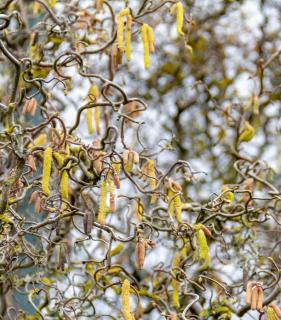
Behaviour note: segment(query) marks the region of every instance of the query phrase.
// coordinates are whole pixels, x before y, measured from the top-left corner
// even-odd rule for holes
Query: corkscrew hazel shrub
[[[280,179],[279,142],[280,86],[279,82],[280,59],[279,4],[275,1],[225,1],[208,3],[204,1],[127,1],[3,0],[0,5],[0,184],[0,317],[4,319],[197,319],[280,318],[280,258],[278,253],[280,225]]]

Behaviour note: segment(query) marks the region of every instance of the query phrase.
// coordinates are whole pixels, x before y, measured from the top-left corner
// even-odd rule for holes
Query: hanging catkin
[[[89,90],[88,94],[90,99],[96,103],[98,102],[99,98],[99,89],[96,85],[92,85]],[[100,107],[98,106],[97,105],[94,109],[94,113],[95,125],[97,134],[100,134]],[[92,129],[91,132],[89,131],[89,134],[92,134],[94,130],[92,120],[92,109],[86,109],[90,111],[89,112],[91,116],[89,116],[90,118],[88,128],[89,129],[89,124],[91,129]],[[88,122],[88,117],[87,120]]]
[[[43,164],[42,183],[42,190],[45,195],[48,196],[50,195],[49,184],[51,172],[52,158],[52,148],[48,147],[47,147],[44,152],[43,159]]]
[[[255,285],[252,289],[252,293],[251,306],[251,310],[256,310],[257,308],[258,292],[258,287],[256,286]]]
[[[173,203],[174,201],[174,211],[175,209],[176,218],[179,223],[182,222],[182,206],[180,194],[177,194],[174,198]]]
[[[147,24],[147,34],[149,46],[149,49],[150,53],[154,53],[155,51],[154,38],[153,29],[149,26]]]
[[[132,20],[132,16],[129,14],[127,17],[127,21],[125,34],[126,48],[126,57],[127,61],[130,61],[131,59],[131,38]]]
[[[106,211],[107,193],[107,184],[106,180],[104,180],[101,182],[100,191],[99,208],[98,218],[97,219],[98,223],[103,224],[105,223]]]
[[[125,51],[124,50],[124,40],[123,36],[124,32],[124,19],[123,21],[124,16],[130,15],[130,9],[128,8],[123,9],[125,10],[120,11],[117,17],[117,37],[118,47],[121,52]]]
[[[173,278],[172,281],[173,294],[172,297],[173,301],[173,305],[177,308],[181,307],[180,306],[179,291],[179,284],[177,280]],[[180,261],[180,253],[176,253],[173,262],[173,267],[175,268],[179,267]]]
[[[210,263],[210,254],[209,249],[206,238],[205,234],[200,225],[199,225],[195,227],[195,229],[196,241],[199,252],[199,258],[203,263],[199,268],[199,272],[208,268]]]
[[[69,179],[68,172],[69,171],[65,170],[62,172],[60,184],[61,195],[64,200],[68,201],[69,193]],[[69,146],[67,145],[66,149],[66,153],[65,157],[66,159],[69,155]],[[67,166],[69,167],[70,163],[70,161]]]
[[[274,311],[277,316],[277,317],[281,318],[281,312],[280,308],[276,305],[272,303],[272,304],[269,305],[269,307],[271,307]]]
[[[156,188],[156,181],[155,168],[155,164],[154,160],[148,160],[147,163],[147,174],[149,178],[149,181],[150,189],[153,190]],[[157,199],[157,194],[153,193],[151,197],[151,204],[155,203]]]
[[[269,320],[277,320],[276,314],[273,308],[271,307],[273,306],[270,306],[266,308],[266,319]]]
[[[130,296],[130,284],[128,280],[126,279],[125,279],[122,285],[121,291],[122,299],[122,310],[124,318],[124,320],[133,320],[135,319],[131,312],[129,296]]]
[[[175,208],[174,207],[174,197],[175,193],[170,189],[168,189],[168,195],[167,195],[169,203],[168,204],[168,211],[170,216],[173,217],[174,215]]]
[[[254,284],[253,282],[249,282],[247,283],[246,294],[246,303],[249,305],[251,305],[252,295],[252,288]]]
[[[184,34],[182,30],[183,25],[184,11],[183,6],[181,2],[179,2],[174,6],[176,6],[177,20],[177,25],[176,23],[177,31],[178,35],[183,36]]]
[[[146,244],[144,240],[142,239],[138,239],[135,250],[136,264],[136,268],[140,270],[143,269],[144,265],[146,250]]]
[[[147,30],[148,26],[147,24],[143,24],[142,28],[141,26],[141,31],[143,46],[143,47],[144,65],[145,69],[149,69],[150,65],[150,58],[149,41],[148,34]]]

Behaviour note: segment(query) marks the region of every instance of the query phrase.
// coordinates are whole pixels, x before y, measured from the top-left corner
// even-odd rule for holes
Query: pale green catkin
[[[210,254],[209,249],[204,231],[203,231],[200,227],[196,229],[196,240],[199,251],[199,259],[204,263],[200,266],[199,270],[201,271],[204,270],[208,268],[210,264]]]
[[[45,195],[48,196],[50,195],[49,184],[51,172],[52,158],[52,148],[49,147],[45,149],[43,157],[43,164],[42,183],[42,190]]]

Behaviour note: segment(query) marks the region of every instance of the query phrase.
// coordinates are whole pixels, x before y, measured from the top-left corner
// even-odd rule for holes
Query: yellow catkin
[[[64,161],[64,160],[61,154],[57,152],[55,152],[54,151],[53,156],[57,162],[59,166],[62,166]]]
[[[104,180],[101,182],[100,191],[99,208],[98,218],[97,219],[98,223],[103,224],[104,224],[106,215],[106,210],[107,192],[107,184],[106,180]]]
[[[199,259],[204,263],[200,266],[199,271],[200,271],[204,270],[208,268],[210,263],[210,254],[208,245],[206,237],[204,232],[199,225],[198,228],[194,229],[196,230],[196,241],[199,251]]]
[[[172,279],[172,287],[173,291],[172,298],[174,307],[178,308],[180,307],[179,296],[178,282],[174,279]]]
[[[38,14],[41,10],[41,4],[37,2],[34,2],[33,7],[33,11],[34,15]]]
[[[244,125],[244,126],[243,130],[239,136],[239,141],[242,141],[247,142],[251,140],[252,140],[255,135],[255,129],[247,120]]]
[[[129,14],[127,18],[126,30],[125,34],[126,48],[126,57],[127,61],[130,61],[131,59],[131,38],[132,20],[132,16]]]
[[[119,15],[123,17],[128,16],[130,13],[130,11],[129,7],[126,7],[126,8],[120,11]]]
[[[147,28],[147,34],[149,46],[149,50],[152,54],[153,53],[155,52],[154,39],[153,29],[149,26]]]
[[[182,204],[180,195],[178,195],[180,194],[176,195],[173,201],[174,203],[174,208],[176,216],[176,218],[178,222],[182,222]]]
[[[52,158],[52,148],[48,147],[47,147],[44,152],[43,160],[43,164],[42,183],[42,190],[45,195],[48,196],[50,195],[49,184],[51,172]]]
[[[44,133],[42,134],[41,134],[36,138],[33,140],[33,142],[28,145],[28,147],[29,149],[33,147],[34,146],[42,146],[46,143],[47,139],[47,135]]]
[[[67,170],[65,170],[62,172],[60,184],[61,195],[64,200],[68,201],[69,193],[69,183],[68,181],[69,179]],[[65,159],[69,154],[69,146],[67,146],[66,149],[66,154]],[[67,166],[69,167],[70,165],[70,161]]]
[[[100,11],[102,8],[105,0],[96,0],[95,5],[97,11]]]
[[[127,279],[123,282],[121,290],[122,300],[122,310],[124,318],[124,320],[133,320],[135,319],[132,313],[131,312],[129,296],[130,294],[130,284],[128,280]]]
[[[118,47],[120,51],[122,51],[124,50],[123,37],[124,28],[123,17],[119,15],[118,14],[117,21],[117,37]]]
[[[143,24],[142,28],[141,26],[141,31],[143,46],[143,47],[144,65],[145,69],[149,69],[150,65],[150,56],[149,43],[148,34],[147,30],[149,26],[147,24]]]
[[[179,283],[174,279],[172,279],[172,286],[173,292],[172,296],[173,304],[176,308],[179,308],[180,307],[179,292]],[[180,262],[181,255],[180,253],[176,253],[173,262],[173,267],[175,268],[179,266]]]
[[[139,199],[136,204],[136,211],[139,222],[142,222],[143,218],[143,205],[141,201]]]
[[[95,125],[97,134],[101,133],[100,132],[100,107],[98,106],[97,105],[94,109],[94,113]],[[90,87],[88,95],[89,94],[93,100],[94,97],[95,102],[98,102],[99,98],[99,88],[95,85],[94,85]],[[91,134],[90,131],[89,134]],[[90,110],[89,108],[88,110]]]
[[[130,12],[129,8],[127,8],[121,11],[120,12],[117,17],[117,41],[119,50],[122,52],[124,51],[124,41],[123,37],[124,29],[124,24],[123,17],[130,14]]]
[[[168,207],[169,205],[168,210],[169,214],[172,218],[174,215],[174,210],[175,212],[174,203],[174,197],[175,193],[170,189],[168,191],[168,200],[169,202]]]
[[[112,257],[120,253],[121,251],[124,247],[125,246],[121,243],[119,244],[114,248],[110,251],[110,256]]]
[[[177,31],[178,35],[183,36],[184,34],[182,30],[183,24],[184,15],[184,11],[183,6],[181,2],[179,2],[176,4],[177,20]]]
[[[88,131],[89,135],[92,135],[94,133],[93,122],[93,118],[92,109],[90,108],[89,107],[86,111],[86,119]]]
[[[150,189],[153,190],[155,189],[156,185],[155,165],[155,164],[154,160],[148,160],[147,163],[147,174],[149,177],[149,181]],[[157,194],[153,194],[151,197],[151,204],[155,203],[157,199]]]
[[[269,306],[268,308],[267,306],[266,313],[266,319],[269,320],[277,320],[277,318],[273,308]]]
[[[121,169],[121,164],[119,163],[113,163],[112,166],[114,170],[115,175],[116,174],[119,174]]]

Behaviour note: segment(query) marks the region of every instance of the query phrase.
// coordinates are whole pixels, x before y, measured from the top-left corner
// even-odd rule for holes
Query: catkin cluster
[[[261,310],[263,306],[263,302],[264,296],[263,289],[260,283],[256,282],[248,282],[246,292],[246,302],[249,306],[250,305],[252,310]]]
[[[129,62],[131,59],[131,33],[132,25],[133,21],[131,13],[129,8],[125,8],[124,10],[120,11],[117,17],[117,35],[118,47],[121,53],[122,53],[124,50],[126,54],[126,58]],[[127,17],[125,32],[125,48],[124,45],[124,17]]]
[[[67,170],[63,170],[61,174],[60,187],[60,188],[62,199],[68,201],[69,195],[69,176]],[[69,156],[70,152],[69,146],[67,145],[65,149],[64,155],[62,155],[58,152],[54,152],[53,155],[59,166],[62,167],[65,159]],[[70,161],[67,165],[68,168],[71,164]]]
[[[147,24],[143,24],[141,28],[141,33],[143,45],[144,65],[145,69],[149,69],[150,65],[150,53],[154,53],[155,51],[154,40],[153,29]]]
[[[100,189],[99,208],[98,218],[97,221],[102,224],[106,223],[105,222],[105,219],[107,212],[114,212],[115,210],[115,188],[119,189],[120,185],[121,184],[115,182],[114,176],[110,170],[104,179],[101,183]],[[107,202],[108,196],[109,194],[109,207],[107,207]]]

